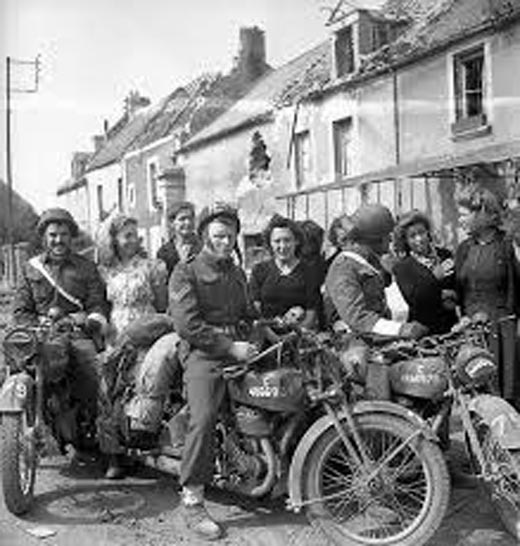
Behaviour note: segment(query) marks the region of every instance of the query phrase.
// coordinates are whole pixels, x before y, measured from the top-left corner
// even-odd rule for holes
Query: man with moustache
[[[74,219],[68,211],[60,208],[51,208],[42,213],[37,226],[37,231],[42,240],[43,252],[29,260],[22,268],[15,297],[13,316],[16,324],[21,325],[37,324],[42,318],[51,314],[66,315],[72,318],[76,324],[83,326],[83,330],[71,334],[68,342],[71,360],[70,376],[72,381],[72,396],[91,419],[95,419],[97,414],[98,370],[97,348],[92,338],[87,333],[93,335],[103,333],[107,327],[108,304],[106,297],[105,286],[94,263],[72,251],[72,239],[78,235],[79,229]]]

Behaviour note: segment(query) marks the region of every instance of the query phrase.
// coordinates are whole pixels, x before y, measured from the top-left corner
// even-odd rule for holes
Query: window
[[[103,221],[104,219],[104,214],[103,193],[103,186],[101,185],[97,185],[97,197],[98,217],[99,221]]]
[[[342,178],[352,174],[352,154],[351,145],[352,123],[351,117],[333,122],[334,153],[335,174],[337,178]]]
[[[308,130],[295,135],[295,139],[294,143],[295,149],[295,162],[296,184],[298,189],[309,184],[311,175],[312,167],[310,144],[310,134]]]
[[[127,189],[127,198],[129,207],[135,207],[136,203],[136,193],[135,186],[133,183],[129,183]]]
[[[157,161],[155,160],[148,161],[147,168],[148,193],[149,199],[149,206],[150,210],[155,210],[159,209],[160,203],[158,193],[157,181],[158,171]]]
[[[352,31],[352,26],[346,26],[337,32],[335,38],[334,50],[335,56],[336,77],[342,77],[354,71],[354,49]]]
[[[463,132],[483,126],[487,123],[484,98],[485,98],[485,87],[484,83],[485,71],[485,54],[483,45],[478,47],[454,56],[455,123],[453,124],[452,129],[455,133]]]
[[[118,208],[119,212],[122,212],[124,208],[124,192],[123,181],[121,177],[117,179],[117,190]]]

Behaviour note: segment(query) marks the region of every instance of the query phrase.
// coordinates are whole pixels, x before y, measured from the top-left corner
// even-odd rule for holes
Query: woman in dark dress
[[[520,309],[519,284],[518,271],[515,265],[515,252],[512,242],[501,229],[502,207],[494,194],[485,189],[477,189],[467,199],[459,201],[459,209],[470,236],[460,244],[456,253],[455,265],[459,298],[462,312],[469,317],[478,312],[484,312],[493,322],[493,332],[490,339],[490,346],[499,364],[499,383],[502,396],[519,406],[520,399],[520,371],[516,363],[515,347],[516,343],[516,324]]]
[[[316,326],[317,314],[320,303],[320,279],[313,267],[300,258],[300,252],[303,242],[303,234],[299,227],[291,220],[275,214],[269,223],[264,233],[264,240],[272,256],[270,260],[259,263],[253,268],[250,281],[250,287],[253,299],[257,308],[264,318],[284,317],[287,313],[300,319],[300,324],[304,327],[310,328]]]
[[[433,242],[430,219],[424,214],[416,209],[402,216],[397,226],[394,235],[395,248],[400,258],[394,266],[393,272],[397,283],[409,307],[408,321],[417,321],[426,326],[431,334],[440,334],[448,332],[457,321],[454,262],[451,252],[447,249],[435,246]]]

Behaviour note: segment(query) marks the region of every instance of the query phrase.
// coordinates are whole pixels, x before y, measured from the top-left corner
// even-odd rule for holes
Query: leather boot
[[[203,503],[198,504],[188,505],[183,505],[184,511],[184,519],[187,527],[192,531],[200,538],[207,540],[216,540],[224,536],[223,528],[211,517]]]

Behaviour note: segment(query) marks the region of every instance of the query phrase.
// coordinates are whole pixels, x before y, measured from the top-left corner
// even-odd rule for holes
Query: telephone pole
[[[6,168],[7,190],[7,239],[9,259],[9,283],[15,286],[17,276],[16,263],[14,247],[14,226],[13,193],[12,161],[11,144],[11,97],[12,93],[34,93],[38,91],[40,66],[40,59],[39,55],[33,61],[14,59],[8,55],[6,58]],[[32,67],[34,70],[34,78],[33,85],[28,87],[12,87],[11,81],[13,65],[23,65]]]

